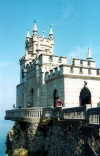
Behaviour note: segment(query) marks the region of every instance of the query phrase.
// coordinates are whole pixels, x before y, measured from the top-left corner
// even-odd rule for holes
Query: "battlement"
[[[75,66],[86,67],[96,68],[96,64],[95,61],[91,60],[86,60],[73,58],[72,64]]]
[[[26,66],[26,70],[29,71],[29,70],[34,68],[35,70],[36,64],[41,64],[39,65],[46,64],[52,64],[57,66],[56,68],[52,67],[53,69],[50,70],[45,73],[45,78],[46,80],[57,76],[59,75],[66,74],[76,75],[85,76],[95,76],[100,77],[100,69],[95,67],[95,61],[91,60],[83,60],[82,58],[82,60],[75,58],[74,57],[71,64],[67,64],[67,57],[62,57],[64,56],[59,57],[54,55],[50,55],[42,54],[36,59],[30,60],[30,62],[28,62]]]
[[[67,57],[63,56],[59,57],[59,56],[54,55],[40,54],[39,57],[36,59],[36,58],[32,60],[32,59],[28,61],[27,66],[28,67],[30,68],[34,66],[36,62],[36,61],[38,59],[40,65],[41,64],[56,64],[60,65],[63,64],[71,66],[71,68],[73,67],[76,68],[74,67],[79,68],[80,68],[80,73],[81,71],[81,69],[86,68],[94,69],[95,70],[96,69],[96,65],[95,61],[91,60],[86,60],[74,58],[73,59],[71,63],[72,64],[67,64]]]
[[[23,73],[24,71],[27,72],[25,71],[29,72],[30,70],[34,70],[39,63],[39,65],[46,64],[50,64],[57,65],[58,66],[62,64],[66,64],[67,62],[67,58],[65,57],[60,57],[52,55],[48,55],[42,54],[36,59],[36,58],[32,60],[27,61],[26,67],[24,68]],[[43,72],[45,72],[44,70]]]
[[[46,45],[50,46],[50,44],[53,44],[52,40],[49,39],[51,38],[45,38],[41,37],[39,38],[40,40],[40,44],[42,45]]]
[[[26,44],[25,48],[26,47],[27,54],[30,54],[30,52],[32,56],[33,55],[37,53],[37,49],[39,51],[40,49],[41,53],[52,54],[53,54],[54,44],[54,38],[53,33],[52,26],[50,26],[50,30],[49,35],[48,37],[45,37],[44,31],[41,37],[38,35],[38,32],[36,23],[34,23],[33,33],[31,37],[30,34],[29,30],[28,30],[25,43]]]
[[[70,65],[61,65],[58,67],[54,68],[51,70],[45,73],[45,80],[50,80],[48,79],[54,78],[61,75],[67,75],[65,74],[70,75],[74,75],[72,76],[76,75],[81,76],[86,76],[99,77],[100,79],[100,69],[96,68],[85,67]]]
[[[58,65],[63,64],[67,64],[67,57],[62,56],[60,57],[54,55],[50,55],[42,54],[39,56],[41,64],[46,64],[44,63],[49,64],[60,64]]]
[[[32,62],[29,62],[26,66],[27,71],[35,67],[35,65],[34,61],[30,61]]]

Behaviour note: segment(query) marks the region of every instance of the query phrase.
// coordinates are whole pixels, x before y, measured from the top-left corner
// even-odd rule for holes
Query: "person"
[[[62,107],[63,104],[60,97],[58,97],[57,103],[57,107]]]

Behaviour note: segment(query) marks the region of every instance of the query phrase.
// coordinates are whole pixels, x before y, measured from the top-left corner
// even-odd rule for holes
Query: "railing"
[[[100,125],[100,107],[96,107],[98,108],[92,108],[87,110],[87,119],[89,124],[93,124]]]
[[[80,107],[68,108],[63,110],[63,118],[66,119],[78,119],[82,120],[85,119],[85,115],[86,107],[84,106],[82,106]]]
[[[58,118],[64,120],[83,120],[81,121],[85,120],[88,124],[99,125],[100,125],[100,108],[91,108],[91,109],[89,108],[87,109],[88,104],[87,106],[76,107],[72,108],[56,108],[48,107],[44,108],[44,107],[25,108],[25,109],[23,108],[11,110],[7,110],[6,113],[5,119],[7,120],[11,120],[18,121],[16,120],[23,121],[32,121],[29,119],[32,119],[33,123],[37,118],[38,120],[38,121],[42,118],[48,118],[46,117],[54,118]]]
[[[22,119],[27,118],[25,119],[30,118],[36,118],[49,117],[53,117],[53,109],[48,107],[48,108],[39,107],[35,107],[33,108],[29,108],[25,109],[23,108],[11,110],[7,110],[6,112],[6,116],[5,119],[10,120],[8,119],[14,120],[18,119]]]

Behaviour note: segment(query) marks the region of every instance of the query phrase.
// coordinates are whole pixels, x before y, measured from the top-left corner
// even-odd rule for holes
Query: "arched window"
[[[81,91],[80,94],[80,106],[82,106],[86,104],[91,104],[91,93],[89,89],[85,86]]]
[[[55,88],[53,95],[54,103],[54,107],[56,107],[56,105],[58,97],[58,93],[56,89]]]

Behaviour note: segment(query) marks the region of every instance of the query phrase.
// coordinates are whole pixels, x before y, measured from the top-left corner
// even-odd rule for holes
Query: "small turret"
[[[88,55],[87,59],[90,60],[92,59],[91,52],[90,48],[88,46]]]
[[[50,30],[49,35],[50,39],[53,39],[54,38],[53,35],[52,25],[53,27],[52,23],[50,26]]]
[[[37,30],[38,32],[36,22],[35,20],[34,23],[33,34],[34,36],[37,35]]]
[[[45,31],[43,31],[42,36],[43,39],[45,36]]]
[[[38,31],[37,28],[36,21],[34,19],[34,23],[33,34],[33,38],[32,36],[33,40],[33,53],[36,53],[36,45],[38,41],[38,37],[37,32]]]
[[[28,29],[26,37],[26,39],[29,43],[30,35],[29,29]]]

